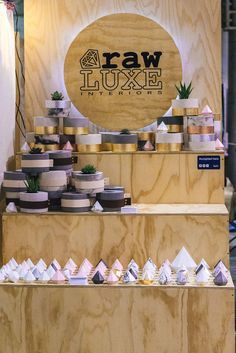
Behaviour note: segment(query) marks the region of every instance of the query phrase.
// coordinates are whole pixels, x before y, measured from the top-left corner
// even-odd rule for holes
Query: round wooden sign
[[[85,116],[97,125],[108,129],[119,130],[124,128],[133,129],[141,128],[150,124],[159,116],[163,115],[171,105],[171,100],[176,97],[175,84],[182,80],[182,67],[180,54],[171,36],[157,23],[143,16],[132,14],[114,14],[100,18],[81,31],[72,43],[66,55],[64,70],[66,88],[69,96],[76,108]]]

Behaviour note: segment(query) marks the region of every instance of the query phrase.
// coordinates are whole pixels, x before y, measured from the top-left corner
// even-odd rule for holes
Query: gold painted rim
[[[35,134],[42,135],[47,135],[58,134],[59,132],[59,127],[57,126],[35,126],[34,128]]]
[[[137,132],[133,132],[136,133],[138,136],[138,140],[140,141],[144,141],[148,140],[153,141],[155,140],[155,132],[149,132],[145,131],[144,133],[144,131],[140,132],[139,131]]]
[[[112,144],[112,151],[115,152],[133,152],[137,151],[137,145],[135,144]]]
[[[87,135],[89,131],[88,128],[89,127],[64,127],[63,129],[63,133],[66,135]]]
[[[76,147],[77,151],[80,152],[100,152],[101,150],[101,144],[89,144],[91,145],[85,144],[77,144]]]
[[[172,115],[175,116],[184,116],[185,110],[184,108],[172,108]]]
[[[199,115],[199,108],[172,108],[172,115],[175,116],[195,116]]]
[[[183,125],[166,125],[168,128],[168,133],[178,133],[183,132]]]
[[[51,151],[60,150],[60,145],[58,144],[51,144],[47,145],[39,144],[34,144],[34,147],[37,148],[41,148],[43,152],[44,151]]]
[[[214,126],[188,126],[187,128],[187,132],[190,134],[209,134],[214,133]]]
[[[180,143],[157,143],[156,146],[156,150],[159,152],[178,152],[182,150],[182,145],[184,144]]]
[[[102,143],[101,148],[102,151],[112,151],[112,143]]]
[[[194,116],[199,115],[199,108],[185,108],[185,113],[184,115],[190,116]]]

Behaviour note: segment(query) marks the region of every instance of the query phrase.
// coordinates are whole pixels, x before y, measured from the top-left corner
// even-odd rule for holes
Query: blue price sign
[[[197,166],[199,170],[213,170],[220,169],[220,156],[215,156],[215,155],[213,156],[198,156],[197,162]]]

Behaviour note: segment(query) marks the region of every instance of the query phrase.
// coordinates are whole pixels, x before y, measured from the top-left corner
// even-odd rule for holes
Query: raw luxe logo
[[[119,94],[117,95],[130,94],[135,94],[140,95],[144,93],[151,94],[153,93],[162,94],[163,87],[163,83],[161,79],[162,74],[162,70],[159,66],[162,54],[161,50],[152,52],[144,51],[139,54],[133,51],[121,53],[119,52],[105,52],[100,55],[97,49],[89,49],[80,60],[82,83],[80,87],[80,94],[94,95],[96,92],[101,95],[106,92],[108,95]]]

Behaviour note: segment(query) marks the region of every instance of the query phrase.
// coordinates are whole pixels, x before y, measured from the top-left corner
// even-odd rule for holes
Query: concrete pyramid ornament
[[[105,262],[101,259],[97,265],[95,269],[95,272],[98,271],[104,275],[108,268],[108,267]]]
[[[36,279],[31,270],[29,270],[26,274],[24,278],[24,281],[27,282],[34,282]]]
[[[177,273],[177,277],[176,281],[178,285],[185,285],[187,282],[187,277],[185,271],[180,271]]]
[[[24,260],[21,265],[22,265],[23,268],[27,270],[31,269],[30,268],[30,267],[26,261]]]
[[[77,266],[75,262],[70,258],[65,265],[66,266],[63,268],[68,269],[70,270],[73,271],[75,270]]]
[[[69,280],[71,276],[71,272],[72,273],[69,269],[65,269],[64,268],[63,273],[65,277],[65,278]]]
[[[219,261],[215,267],[214,266],[213,274],[214,278],[220,271],[223,272],[227,277],[227,273],[228,271],[226,267],[222,261]]]
[[[155,272],[157,266],[155,265],[151,258],[149,258],[144,265],[143,268],[144,272],[146,270],[151,270],[149,271]]]
[[[153,272],[149,270],[145,270],[142,275],[141,282],[142,284],[146,285],[150,285],[152,284],[154,280],[154,276]]]
[[[128,268],[132,268],[131,267],[135,269],[137,273],[139,269],[139,267],[137,263],[136,263],[134,259],[132,259],[128,265]]]
[[[154,149],[154,147],[150,141],[148,140],[145,144],[143,148],[145,152],[146,151],[153,151]]]
[[[29,257],[26,261],[30,269],[32,269],[34,266],[34,264],[30,258]]]
[[[52,263],[51,264],[51,265],[55,270],[56,271],[61,269],[61,267],[59,263],[56,259],[53,259]]]
[[[20,272],[18,272],[19,276],[19,278],[23,280],[27,274],[29,270],[28,270],[23,267],[22,266]]]
[[[197,274],[196,275],[196,282],[199,284],[203,284],[208,283],[210,275],[209,271],[202,265],[201,266],[201,267]]]
[[[210,107],[208,106],[210,105],[206,105],[203,109],[201,113],[203,115],[213,115],[213,113]]]
[[[10,202],[7,206],[6,208],[6,212],[9,213],[17,213],[18,212],[16,206],[14,202]]]
[[[104,278],[100,271],[97,271],[92,278],[93,283],[96,284],[102,284],[104,282]]]
[[[84,267],[80,267],[79,271],[77,272],[76,277],[84,278],[88,276],[88,272]]]
[[[91,210],[93,212],[102,212],[103,210],[103,208],[98,201],[96,201]]]
[[[0,271],[0,281],[1,283],[5,281],[5,277]]]
[[[47,271],[45,271],[42,273],[41,274],[38,280],[41,282],[44,282],[45,283],[49,281],[50,279],[49,275],[48,275]]]
[[[63,150],[72,151],[73,151],[73,147],[69,141],[67,141],[63,148]]]
[[[159,278],[158,280],[161,285],[164,285],[169,283],[170,279],[168,275],[165,271],[166,270],[162,270],[160,273]]]
[[[227,277],[223,271],[222,273],[221,269],[216,275],[214,279],[214,284],[218,286],[223,286],[227,285],[228,282]]]
[[[163,272],[163,270],[170,279],[171,277],[171,267],[165,263],[163,263],[160,269],[160,272]]]
[[[50,265],[46,271],[50,279],[53,277],[56,272],[54,268]]]
[[[66,279],[63,273],[61,272],[63,271],[57,270],[53,276],[52,275],[51,281],[58,283],[65,282]]]
[[[123,266],[119,260],[117,258],[112,265],[112,270],[117,270],[122,271],[123,270]]]
[[[110,284],[115,284],[117,283],[119,279],[113,271],[114,270],[111,270],[107,278],[107,283]]]
[[[41,272],[37,269],[39,268],[35,267],[32,272],[34,276],[36,279],[37,280],[38,280],[41,274]]]
[[[15,283],[19,281],[19,275],[16,271],[12,271],[10,272],[9,272],[8,276],[8,280],[11,282]]]
[[[21,264],[17,266],[16,271],[18,274],[19,274],[22,268],[22,265]]]
[[[130,271],[128,271],[124,274],[123,279],[123,283],[127,284],[131,283],[135,283],[136,282],[136,278],[132,275]]]
[[[136,269],[132,267],[130,267],[128,271],[132,274],[132,275],[137,281],[138,275],[138,271],[136,271]]]
[[[195,262],[192,258],[184,246],[177,255],[173,262],[172,263],[172,268],[176,271],[182,267],[183,266],[185,266],[188,270],[192,270],[196,268],[197,266]]]
[[[45,270],[47,267],[47,266],[43,259],[41,258],[36,265],[38,268],[39,270],[41,268]],[[39,264],[39,268],[38,266]]]
[[[216,150],[223,150],[224,148],[224,146],[222,142],[218,139],[217,139],[215,143]]]
[[[163,121],[157,128],[157,131],[160,133],[167,133],[169,129]]]
[[[18,264],[14,258],[11,258],[9,262],[9,263],[11,267],[11,268],[16,269],[18,266]]]
[[[206,260],[202,258],[196,269],[197,272],[198,266],[199,268],[201,264],[207,269],[211,268],[210,267],[206,261],[204,261]]]
[[[94,267],[93,266],[90,261],[86,258],[85,258],[82,263],[81,266],[85,264],[86,264],[86,268],[87,266],[90,270]]]
[[[26,141],[21,147],[21,152],[26,153],[30,151],[30,147]]]

